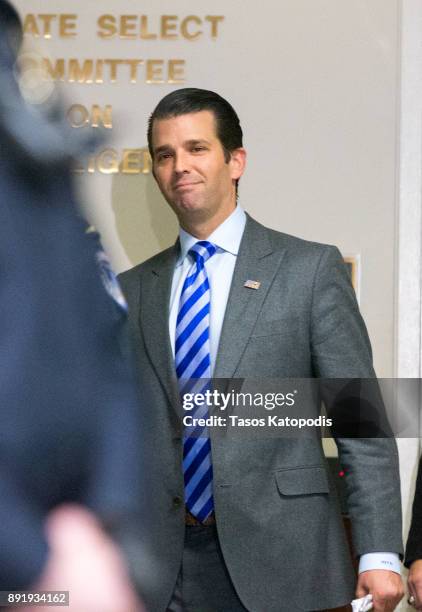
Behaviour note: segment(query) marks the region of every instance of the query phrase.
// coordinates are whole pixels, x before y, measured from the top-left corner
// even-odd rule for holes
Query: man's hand
[[[414,606],[416,610],[422,610],[422,560],[415,560],[411,565],[409,570],[408,579],[408,585],[409,595],[413,595],[415,601],[412,605]]]
[[[373,597],[374,612],[393,612],[404,595],[404,590],[401,576],[395,572],[387,570],[369,570],[361,573],[358,578],[356,593],[356,597],[359,598],[371,593]]]

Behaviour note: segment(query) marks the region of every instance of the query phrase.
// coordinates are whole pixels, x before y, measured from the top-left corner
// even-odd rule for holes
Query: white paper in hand
[[[372,599],[372,595],[370,594],[366,596],[352,601],[351,606],[352,604],[352,611],[355,612],[368,612],[373,609]]]

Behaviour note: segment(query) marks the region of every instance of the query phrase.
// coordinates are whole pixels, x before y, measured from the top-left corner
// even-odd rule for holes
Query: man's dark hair
[[[22,42],[23,33],[22,28],[22,24],[18,13],[14,7],[10,3],[5,0],[0,0],[0,36],[2,37],[7,36],[10,47],[14,54],[17,55]]]
[[[149,119],[148,130],[148,145],[151,156],[153,157],[152,142],[152,129],[154,121],[207,110],[214,114],[216,125],[216,134],[223,147],[226,161],[230,160],[232,151],[243,146],[242,136],[243,136],[238,116],[232,106],[226,100],[216,93],[211,91],[194,88],[184,88],[172,92],[163,98],[158,104]]]

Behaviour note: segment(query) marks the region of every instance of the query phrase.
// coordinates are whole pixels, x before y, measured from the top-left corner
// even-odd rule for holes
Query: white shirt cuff
[[[392,571],[400,574],[400,562],[398,553],[377,552],[372,553],[368,553],[361,555],[359,563],[359,573],[370,570],[377,570],[382,569]]]

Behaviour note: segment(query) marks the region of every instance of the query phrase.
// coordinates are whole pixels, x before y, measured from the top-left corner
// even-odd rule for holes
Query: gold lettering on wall
[[[161,38],[167,40],[172,40],[177,39],[177,21],[178,17],[175,15],[163,15],[161,21]]]
[[[211,23],[211,37],[213,38],[217,38],[218,34],[218,26],[223,20],[224,22],[224,16],[206,16],[205,19]]]
[[[135,31],[136,27],[136,23],[137,15],[122,15],[120,18],[120,38],[136,39],[137,35]]]
[[[82,64],[76,59],[68,59],[68,77],[67,79],[69,83],[77,82],[80,83],[93,83],[94,64],[94,60],[90,59],[84,60]]]
[[[46,81],[57,81],[71,83],[100,84],[105,82],[116,83],[121,79],[134,84],[142,80],[149,84],[159,84],[163,83],[180,84],[185,82],[186,77],[185,73],[186,61],[181,59],[172,59],[168,60],[158,59],[143,59],[139,58],[125,59],[80,59],[72,58],[68,59],[60,58],[53,60],[49,58],[39,58],[38,62],[31,56],[28,60],[24,59],[21,64],[25,68],[40,68]]]
[[[43,61],[46,77],[53,81],[64,82],[65,78],[65,59],[57,59],[53,65],[52,61],[48,58],[44,58]]]
[[[101,60],[97,60],[96,64],[95,73],[95,83],[100,84],[104,83],[103,78],[103,71],[104,61],[100,59]]]
[[[98,84],[122,82],[156,84],[183,84],[186,80],[186,61],[182,59],[141,58],[79,57],[74,56],[83,47],[79,45],[69,58],[38,57],[34,54],[29,54],[21,60],[21,68],[37,71],[45,81],[84,84]],[[112,39],[154,41],[159,40],[168,41],[183,40],[191,42],[204,38],[216,39],[220,34],[220,27],[225,18],[221,15],[192,15],[182,16],[171,14],[154,16],[130,14],[117,15],[108,13],[99,16],[95,24],[97,36],[103,40]],[[152,161],[147,147],[122,149],[106,148],[89,158],[74,171],[79,173],[111,175],[119,173],[129,175],[149,174],[152,170]],[[26,36],[49,39],[56,37],[66,39],[75,38],[78,34],[78,15],[71,13],[29,13],[23,19],[23,29]],[[113,109],[111,105],[94,104],[90,107],[74,103],[68,110],[67,119],[72,127],[77,129],[89,126],[96,128],[103,127],[107,129],[113,129]]]
[[[107,59],[103,61],[106,65],[110,67],[109,79],[111,83],[113,83],[117,82],[117,66],[121,64],[122,60],[111,59]]]
[[[97,32],[98,36],[102,38],[110,38],[116,35],[117,31],[117,28],[115,24],[115,18],[111,14],[106,14],[99,17],[97,23],[99,28],[100,28]]]
[[[61,38],[74,38],[77,34],[77,14],[34,14],[30,13],[25,16],[23,23],[23,31],[25,35],[30,35],[36,37],[42,37],[46,39],[49,39],[53,37],[54,33]]]
[[[101,125],[108,129],[112,129],[113,125],[112,114],[112,105],[107,105],[103,108],[96,104],[92,106],[90,111],[84,106],[80,104],[74,104],[69,109],[67,113],[67,118],[70,124],[73,128],[77,128],[89,126],[97,128]]]
[[[184,83],[185,78],[184,71],[185,64],[184,60],[169,60],[168,69],[168,83],[175,84],[179,84]]]
[[[148,17],[142,14],[141,19],[141,23],[140,38],[143,39],[156,39],[157,35],[153,33],[149,33],[148,28]]]
[[[121,167],[121,174],[147,174],[151,172],[151,159],[148,150],[144,148],[137,149],[123,149],[123,157]]]
[[[74,128],[84,127],[89,125],[90,116],[88,111],[85,106],[79,104],[75,104],[70,107],[67,113],[67,118],[70,124]]]
[[[146,80],[147,83],[154,83],[156,84],[165,82],[163,78],[163,70],[164,60],[149,60],[147,65]]]
[[[76,25],[77,15],[73,14],[68,14],[66,15],[60,15],[59,29],[59,33],[60,37],[65,38],[72,38],[76,36]]]
[[[118,152],[114,149],[104,149],[97,157],[97,166],[99,171],[103,174],[115,174],[119,172],[119,167]]]
[[[134,59],[132,60],[126,60],[126,61],[130,68],[130,82],[132,83],[136,83],[137,81],[137,74],[138,66],[144,64],[144,61],[140,59]]]
[[[97,34],[100,38],[107,39],[118,37],[122,39],[163,40],[175,40],[183,38],[187,40],[195,40],[206,35],[215,39],[219,34],[219,26],[224,19],[222,15],[209,15],[202,17],[195,15],[189,15],[182,18],[177,15],[161,15],[153,21],[148,15],[124,15],[116,16],[112,14],[103,14],[97,18]]]
[[[137,175],[142,174],[146,175],[151,173],[152,163],[150,155],[147,147],[126,149],[126,148],[119,152],[115,149],[108,147],[95,156],[91,156],[87,161],[85,166],[79,166],[74,168],[74,172],[80,174],[93,174],[97,173],[107,175],[112,174]]]
[[[112,129],[113,125],[112,114],[112,105],[107,105],[103,108],[96,104],[92,106],[91,115],[91,123],[92,127],[98,127],[101,125],[105,128]]]
[[[35,17],[35,16],[31,14],[27,14],[25,18],[23,24],[23,33],[29,35],[36,37],[40,37],[40,34]]]
[[[188,40],[193,40],[197,38],[202,34],[202,30],[196,30],[193,33],[188,24],[191,22],[193,22],[200,25],[202,23],[201,19],[193,15],[187,17],[182,21],[181,26],[181,30],[182,36]]]
[[[97,34],[100,38],[107,39],[117,37],[124,39],[130,39],[155,40],[159,38],[163,40],[174,40],[182,38],[190,41],[206,35],[214,39],[218,37],[220,24],[225,20],[223,15],[209,15],[202,17],[195,15],[189,15],[183,18],[176,15],[162,15],[153,20],[147,15],[125,15],[101,14],[97,20]],[[73,38],[77,36],[78,15],[73,13],[55,14],[46,13],[36,14],[30,13],[25,16],[23,23],[23,30],[25,35],[49,39],[55,36],[62,38]]]
[[[43,34],[44,38],[51,38],[51,23],[53,19],[56,19],[56,15],[52,14],[41,14],[37,16],[39,20],[43,26]]]
[[[96,161],[95,157],[91,157],[88,162],[87,171],[90,174],[94,174],[96,171]],[[83,168],[81,170],[83,173]]]

